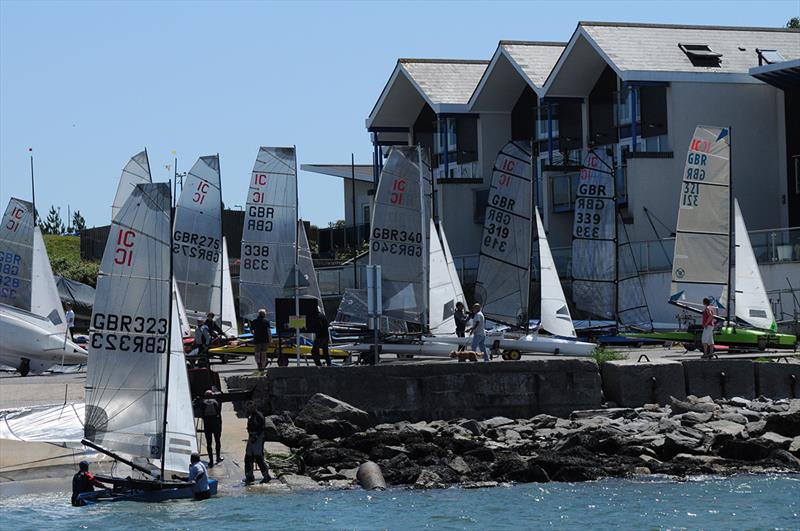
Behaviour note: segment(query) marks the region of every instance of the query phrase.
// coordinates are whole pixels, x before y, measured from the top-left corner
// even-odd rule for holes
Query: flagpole
[[[34,224],[36,224],[37,220],[35,194],[35,190],[34,167],[34,159],[32,153],[32,148],[29,148],[29,152],[31,152],[30,159],[31,188],[32,196],[32,203],[34,211],[33,215],[34,217]]]

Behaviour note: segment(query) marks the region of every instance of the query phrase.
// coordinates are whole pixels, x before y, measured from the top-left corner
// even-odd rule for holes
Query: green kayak
[[[724,326],[714,331],[714,340],[715,344],[733,347],[763,350],[770,348],[785,349],[797,349],[797,339],[795,335],[774,332],[749,328],[729,326]],[[688,348],[701,348],[702,327],[698,325],[691,325],[688,330],[678,330],[674,331],[622,334],[626,337],[661,340],[682,343]]]

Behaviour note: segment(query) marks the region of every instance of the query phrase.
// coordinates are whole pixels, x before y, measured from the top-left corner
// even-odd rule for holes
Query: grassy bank
[[[99,268],[99,262],[83,261],[80,256],[80,238],[76,236],[44,235],[45,244],[54,274],[93,286],[95,286]]]

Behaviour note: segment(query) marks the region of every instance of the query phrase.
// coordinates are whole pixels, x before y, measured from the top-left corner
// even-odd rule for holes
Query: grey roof
[[[356,164],[352,168],[350,164],[301,164],[300,170],[351,180],[354,168],[356,181],[360,181],[373,183],[373,164]]]
[[[543,86],[546,79],[566,46],[566,43],[527,41],[500,41],[499,45],[503,48],[528,78],[530,82],[539,87]]]
[[[399,64],[424,94],[432,105],[447,104],[467,104],[471,96],[488,65],[488,61],[423,59],[399,59]]]
[[[772,28],[729,27],[623,23],[580,22],[579,26],[620,71],[697,72],[747,74],[749,69],[759,64],[756,48],[776,49],[786,60],[800,58],[800,30]],[[678,46],[678,43],[707,44],[711,50],[722,54],[720,67],[696,67]]]

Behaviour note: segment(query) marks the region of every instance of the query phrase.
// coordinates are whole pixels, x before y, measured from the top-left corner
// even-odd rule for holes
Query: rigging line
[[[496,206],[487,206],[485,210],[495,210],[499,212],[505,213],[525,220],[530,220],[531,218],[529,215],[527,216],[523,214],[517,213],[511,210],[507,210]]]
[[[527,266],[523,265],[518,265],[511,262],[496,257],[483,252],[479,252],[479,258],[483,257],[494,260],[514,268],[522,270],[527,270]]]
[[[268,162],[263,160],[263,162],[258,159],[258,155],[265,154],[279,163],[287,167],[290,172],[286,175],[294,175],[296,171],[296,166],[292,166],[290,163],[286,162],[281,158],[274,155],[274,152],[268,149],[260,149],[257,157],[257,161],[265,164]],[[294,150],[294,147],[287,148],[282,149],[290,149]]]

